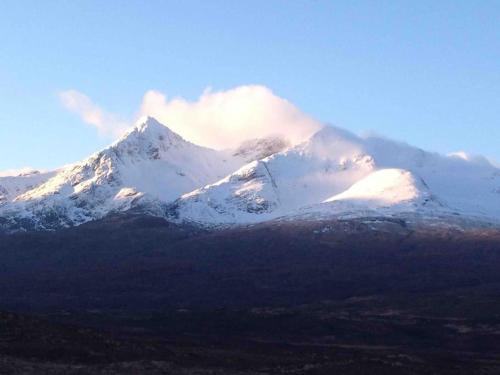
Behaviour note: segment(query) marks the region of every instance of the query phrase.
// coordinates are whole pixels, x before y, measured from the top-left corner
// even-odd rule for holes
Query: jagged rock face
[[[274,154],[282,151],[290,147],[290,143],[280,137],[276,137],[260,138],[249,140],[244,142],[234,151],[233,156],[243,158],[247,162],[251,162],[255,160],[259,160],[265,158]]]
[[[224,223],[228,224],[241,221],[241,215],[247,215],[247,220],[258,219],[269,216],[278,206],[278,196],[273,182],[273,178],[268,169],[265,160],[251,162],[217,183],[194,191],[183,196],[174,203],[176,220],[183,220],[210,223]]]

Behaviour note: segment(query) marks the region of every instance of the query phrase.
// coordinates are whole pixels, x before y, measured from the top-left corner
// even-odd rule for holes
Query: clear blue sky
[[[276,1],[272,0],[254,1],[134,1],[42,1],[2,0],[0,8],[0,170],[28,166],[51,168],[80,159],[110,142],[61,106],[57,92],[71,88],[83,92],[104,108],[128,117],[136,111],[145,91],[151,88],[195,100],[207,85],[219,90],[250,83],[263,84],[316,118],[357,132],[372,131],[428,149],[445,153],[458,150],[479,153],[500,160],[500,1]]]

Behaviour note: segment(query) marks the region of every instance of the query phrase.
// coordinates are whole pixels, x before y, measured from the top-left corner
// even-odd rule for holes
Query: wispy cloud
[[[69,110],[79,115],[84,122],[95,127],[101,135],[116,137],[122,134],[130,125],[128,122],[122,120],[116,115],[105,111],[97,105],[86,95],[76,90],[68,90],[59,93],[59,97],[63,105]]]

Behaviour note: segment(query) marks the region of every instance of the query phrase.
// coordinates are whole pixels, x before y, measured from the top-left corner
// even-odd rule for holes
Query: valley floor
[[[255,308],[248,310],[180,310],[144,315],[109,314],[96,312],[55,314],[33,317],[5,313],[1,315],[0,362],[0,373],[6,374],[279,374],[497,374],[500,370],[500,305],[492,291],[474,288],[433,295],[401,295],[388,297],[374,296],[291,307]]]
[[[7,311],[0,314],[0,374],[346,374],[499,374],[500,368],[500,231],[495,229],[461,231],[454,229],[413,229],[398,221],[340,221],[270,224],[212,232],[170,224],[159,219],[143,217],[117,217],[54,233],[31,233],[2,236],[0,243],[2,262],[0,269],[0,310]]]

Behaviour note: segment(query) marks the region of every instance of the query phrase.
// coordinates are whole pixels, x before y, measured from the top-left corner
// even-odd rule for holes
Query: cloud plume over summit
[[[144,116],[152,116],[186,139],[197,144],[218,149],[235,147],[245,140],[270,136],[282,136],[294,144],[302,141],[320,128],[321,124],[301,111],[291,103],[275,94],[265,86],[257,85],[246,85],[223,91],[205,90],[197,100],[192,101],[179,97],[170,99],[161,91],[151,90],[145,93],[136,118],[128,123],[120,120],[119,116],[105,111],[84,94],[75,90],[70,90],[60,93],[60,99],[66,108],[78,114],[83,121],[93,126],[103,135],[118,136],[129,126]]]
[[[319,129],[321,125],[316,121],[302,112],[288,101],[276,95],[269,89],[263,86],[253,85],[249,86],[241,86],[225,91],[213,92],[207,89],[195,102],[180,98],[169,99],[159,91],[148,91],[144,96],[140,111],[141,115],[151,115],[167,125],[173,130],[194,143],[219,149],[233,147],[248,139],[277,135],[287,137],[291,143],[296,143],[304,139]]]

